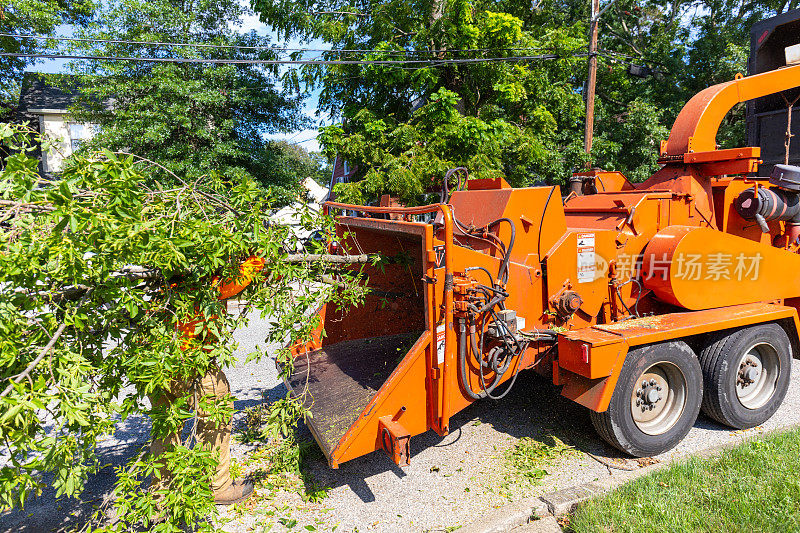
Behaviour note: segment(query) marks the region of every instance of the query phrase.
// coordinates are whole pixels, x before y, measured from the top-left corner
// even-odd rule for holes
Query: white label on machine
[[[577,236],[577,279],[579,283],[591,282],[595,280],[596,272],[595,247],[595,233],[579,233]]]
[[[446,335],[445,330],[445,326],[446,325],[442,324],[436,327],[436,335],[437,364],[440,365],[444,363],[445,355],[445,341]]]

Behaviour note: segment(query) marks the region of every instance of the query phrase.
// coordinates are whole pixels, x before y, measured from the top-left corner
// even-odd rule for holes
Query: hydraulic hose
[[[512,389],[516,381],[519,374],[521,364],[522,352],[517,356],[517,363],[512,378],[507,387],[505,391],[501,394],[497,396],[493,396],[490,394],[492,391],[487,392],[487,397],[495,400],[499,400],[505,397]],[[525,349],[527,349],[527,345],[526,343]],[[509,357],[509,361],[510,361],[512,357]]]
[[[499,295],[491,300],[481,308],[479,309],[478,314],[482,314],[487,311],[491,309],[507,298],[503,295]]]
[[[489,271],[489,270],[484,267],[478,266],[475,266],[471,267],[467,267],[464,272],[469,272],[475,270],[480,270],[486,273],[490,281],[491,286],[494,287],[495,285],[494,279],[492,275]]]
[[[464,235],[487,243],[495,248],[503,255],[505,255],[506,251],[504,243],[492,234],[487,234],[487,237],[491,237],[493,239],[484,238],[474,234],[474,229],[469,228],[457,219],[454,212],[453,215],[453,219],[456,226]]]
[[[516,229],[513,221],[505,217],[495,220],[484,226],[488,229],[503,222],[509,223],[511,235],[507,249],[503,242],[496,236],[492,234],[486,234],[494,240],[492,240],[474,235],[474,231],[463,224],[454,216],[454,221],[459,230],[470,237],[485,241],[496,247],[503,257],[498,273],[497,283],[504,286],[508,280],[508,264],[510,260],[510,256],[515,242],[516,234]]]
[[[508,265],[510,260],[510,256],[515,242],[516,230],[513,221],[508,218],[504,217],[487,224],[487,228],[490,228],[502,222],[508,223],[510,227],[511,233],[509,244],[498,272],[498,282],[504,286],[508,280]]]
[[[522,358],[530,342],[544,340],[542,336],[554,341],[557,335],[554,331],[546,330],[537,333],[536,338],[520,341],[499,318],[494,310],[498,306],[504,310],[504,302],[509,295],[504,289],[508,281],[510,256],[516,240],[516,227],[511,219],[504,217],[488,223],[484,228],[489,229],[503,222],[509,225],[511,233],[507,249],[497,236],[490,234],[499,244],[494,244],[503,255],[498,271],[496,283],[489,271],[483,267],[472,267],[468,270],[482,269],[489,278],[492,287],[480,286],[485,302],[479,309],[476,304],[470,303],[469,308],[472,314],[468,334],[465,318],[459,318],[459,339],[458,348],[459,370],[462,386],[466,394],[473,399],[491,398],[500,399],[506,396],[514,385],[519,373]],[[483,355],[485,333],[483,329],[485,322],[481,324],[480,343],[476,337],[476,330],[473,317],[486,316],[487,311],[503,331],[500,337],[501,345],[493,347],[485,362]],[[479,373],[482,391],[476,393],[469,384],[467,368],[467,351],[470,347]],[[491,395],[511,367],[515,358],[516,364],[513,375],[506,390],[498,396]],[[454,217],[455,223],[463,233],[490,243],[488,239],[472,235],[473,231],[462,224]],[[488,369],[495,374],[492,383],[487,385],[484,369]]]
[[[476,400],[486,398],[486,392],[475,393],[471,388],[467,376],[466,364],[467,338],[465,319],[461,318],[459,321],[459,364],[462,387],[469,397]]]
[[[557,186],[553,186],[550,191],[546,200],[542,214],[540,218],[539,224],[537,244],[537,252],[538,258],[540,265],[543,263],[541,255],[541,240],[543,225],[544,218],[546,214],[549,203],[554,192]]]

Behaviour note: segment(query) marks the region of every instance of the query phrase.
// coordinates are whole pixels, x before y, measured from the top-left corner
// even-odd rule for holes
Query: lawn
[[[639,532],[654,529],[660,532],[709,531],[735,532],[800,531],[800,429],[751,441],[711,458],[691,458],[625,485],[582,506],[570,520],[568,530],[578,533],[589,532]]]

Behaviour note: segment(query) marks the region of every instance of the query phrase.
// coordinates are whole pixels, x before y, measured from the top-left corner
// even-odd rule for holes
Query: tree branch
[[[62,323],[51,338],[47,345],[41,350],[39,354],[28,366],[22,373],[18,374],[0,395],[0,398],[7,396],[13,388],[13,385],[20,383],[23,379],[28,378],[30,374],[54,346],[66,327],[66,323]]]
[[[369,260],[369,254],[353,255],[342,255],[344,256],[327,254],[290,254],[285,258],[286,262],[291,263],[316,262],[339,264],[346,264],[367,263]]]
[[[56,209],[52,206],[32,203],[28,203],[10,200],[4,200],[0,199],[0,206],[7,206],[12,208],[16,208],[30,210],[50,211],[54,211]]]

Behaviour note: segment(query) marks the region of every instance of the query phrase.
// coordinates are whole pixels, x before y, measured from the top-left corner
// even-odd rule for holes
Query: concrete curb
[[[503,533],[511,531],[535,519],[550,516],[547,504],[539,498],[527,498],[504,506],[459,529],[458,533]]]
[[[459,533],[503,533],[512,531],[516,533],[547,533],[561,530],[556,521],[556,517],[574,512],[580,503],[609,491],[638,478],[655,472],[677,461],[694,457],[707,458],[752,440],[790,431],[799,428],[800,424],[793,424],[783,427],[744,436],[740,441],[726,443],[709,447],[686,456],[672,458],[668,461],[656,463],[631,471],[620,471],[605,478],[592,482],[575,485],[534,498],[527,498],[500,508],[459,529]]]
[[[557,521],[556,517],[550,515],[545,517],[528,523],[513,530],[513,533],[562,533],[562,529]]]

